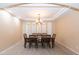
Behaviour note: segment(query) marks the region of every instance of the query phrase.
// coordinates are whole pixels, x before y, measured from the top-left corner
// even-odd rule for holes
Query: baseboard
[[[9,50],[17,45],[21,42],[21,40],[19,41],[7,48],[0,52],[0,55]]]
[[[78,53],[70,48],[66,46],[60,42],[55,41],[57,42],[55,43],[64,50],[68,52],[72,55],[79,55],[79,53]]]

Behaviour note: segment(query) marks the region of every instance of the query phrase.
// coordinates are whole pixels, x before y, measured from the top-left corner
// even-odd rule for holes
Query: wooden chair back
[[[56,34],[54,34],[53,33],[52,38],[56,38]]]
[[[25,32],[23,35],[24,39],[27,38],[27,34]]]

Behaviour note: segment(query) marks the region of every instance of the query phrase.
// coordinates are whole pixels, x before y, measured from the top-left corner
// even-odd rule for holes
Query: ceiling
[[[11,14],[15,15],[17,18],[20,18],[21,20],[24,20],[24,21],[34,21],[39,13],[40,15],[41,20],[45,20],[46,21],[47,20],[47,21],[52,21],[52,20],[55,20],[57,17],[61,16],[63,13],[65,13],[66,11],[68,11],[68,8],[64,8],[56,5],[53,5],[53,4],[40,4],[38,3],[38,4],[23,4],[15,7],[11,7],[13,5],[17,4],[17,3],[0,3],[0,8],[5,8]],[[68,5],[71,5],[77,7],[78,8],[79,7],[79,4],[68,4]],[[9,8],[10,7],[10,8]]]

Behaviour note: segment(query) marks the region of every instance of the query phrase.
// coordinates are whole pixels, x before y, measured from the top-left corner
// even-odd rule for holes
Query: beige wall
[[[20,20],[16,18],[11,16],[10,14],[5,11],[0,10],[0,51],[6,48],[7,48],[21,39],[21,24]]]
[[[61,44],[65,46],[67,48],[78,54],[79,54],[79,12],[73,11],[68,11],[68,12],[57,19],[56,18],[55,24],[56,28],[55,26],[56,30],[56,35],[57,33],[56,41]]]

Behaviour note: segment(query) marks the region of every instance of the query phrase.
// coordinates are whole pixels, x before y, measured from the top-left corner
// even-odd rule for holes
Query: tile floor
[[[5,50],[0,53],[0,55],[71,55],[69,52],[65,51],[59,47],[58,48],[58,44],[57,46],[56,43],[54,48],[47,48],[49,47],[43,48],[39,45],[39,48],[34,48],[36,47],[29,48],[27,44],[27,48],[24,48],[23,43],[23,41],[20,41],[20,42]]]

